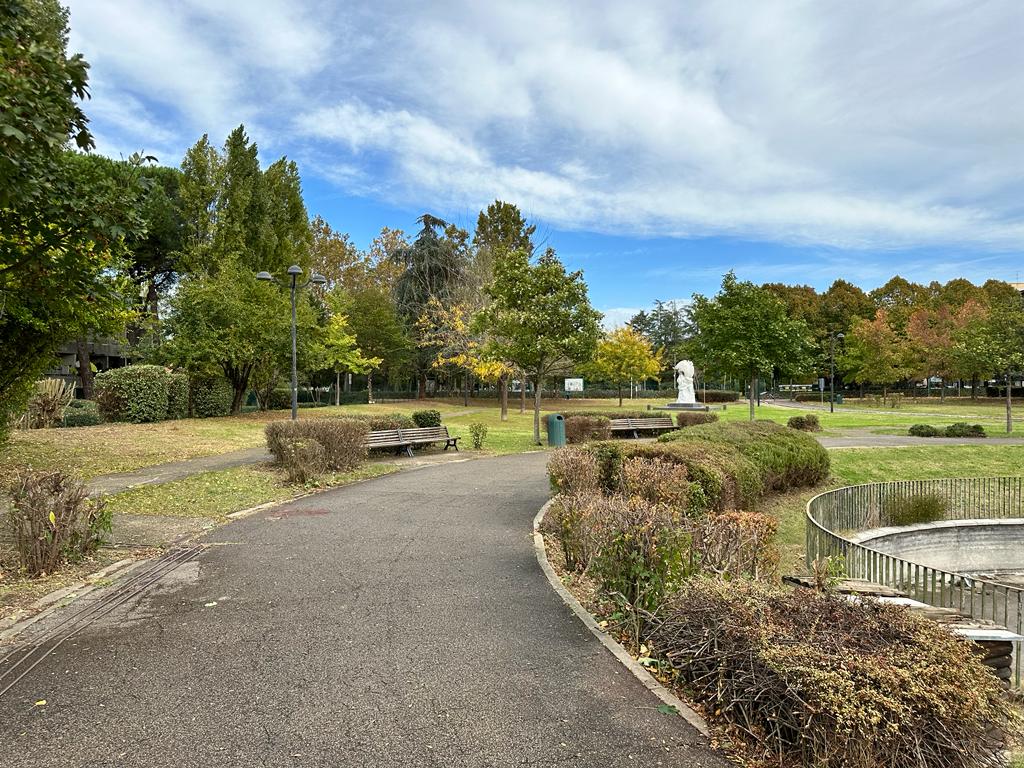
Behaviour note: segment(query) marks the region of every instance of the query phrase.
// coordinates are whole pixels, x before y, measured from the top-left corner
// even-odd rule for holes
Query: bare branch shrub
[[[744,577],[756,579],[770,578],[775,572],[779,559],[779,553],[773,542],[779,523],[774,517],[763,513],[744,511],[731,511],[723,513],[714,513],[693,524],[692,543],[694,557],[702,572],[724,578],[735,578]]]
[[[608,526],[610,505],[614,502],[596,492],[578,491],[556,495],[544,521],[545,530],[557,536],[562,549],[566,568],[578,572],[586,572],[600,548]]]
[[[564,424],[566,440],[569,444],[579,444],[594,440],[608,440],[611,435],[609,418],[602,416],[578,415],[572,415],[564,418]]]
[[[601,489],[598,460],[592,453],[579,447],[567,446],[553,452],[548,462],[547,467],[551,485],[555,491],[563,494],[584,493],[597,493]]]
[[[326,470],[326,453],[322,444],[312,438],[296,438],[285,440],[282,447],[282,455],[281,464],[285,471],[289,483],[302,485],[320,476]]]
[[[958,639],[942,626],[899,606],[809,590],[786,591],[756,582],[692,579],[651,620],[647,642],[654,656],[667,662],[680,682],[747,741],[754,755],[774,765],[799,765],[820,768],[876,768],[880,766],[916,766],[922,768],[977,768],[1000,765],[1001,739],[1015,721],[996,677],[975,657],[970,644]]]
[[[325,468],[336,471],[348,471],[358,466],[367,456],[366,439],[369,428],[365,420],[320,418],[294,421],[275,421],[268,424],[265,430],[268,451],[272,454],[278,464],[285,465],[287,446],[291,441],[302,439],[314,440],[323,447]]]
[[[672,463],[659,458],[629,457],[623,461],[623,492],[629,498],[640,498],[652,504],[663,504],[676,513],[678,519],[686,515],[691,497],[691,485],[687,468],[684,464]]]

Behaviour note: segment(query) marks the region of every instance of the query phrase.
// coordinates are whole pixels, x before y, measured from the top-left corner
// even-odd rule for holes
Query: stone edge
[[[548,560],[544,540],[539,528],[552,503],[551,499],[542,506],[533,521],[533,538],[536,558],[549,583],[562,600],[602,644],[624,666],[634,675],[641,684],[655,695],[665,704],[674,707],[679,716],[706,738],[710,736],[706,720],[657,680],[641,665],[634,659],[624,647],[601,628],[593,616],[564,586]]]

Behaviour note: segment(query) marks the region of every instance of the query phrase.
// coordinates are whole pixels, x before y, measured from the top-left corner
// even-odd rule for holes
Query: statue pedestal
[[[680,403],[676,402],[661,406],[657,406],[657,410],[690,411],[706,411],[711,409],[706,404],[700,403]]]

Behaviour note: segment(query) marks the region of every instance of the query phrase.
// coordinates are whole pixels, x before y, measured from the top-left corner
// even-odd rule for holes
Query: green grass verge
[[[925,479],[951,477],[1015,476],[1024,473],[1024,446],[969,445],[965,446],[929,446],[898,448],[858,448],[831,450],[832,472],[829,482],[818,488],[774,497],[766,501],[765,510],[779,518],[779,531],[776,539],[781,551],[783,573],[804,572],[803,557],[805,546],[805,507],[810,498],[828,488],[864,483],[908,479]]]
[[[224,519],[228,514],[268,502],[288,500],[313,489],[339,486],[392,473],[400,468],[395,463],[367,463],[352,472],[327,474],[316,483],[305,486],[290,486],[283,484],[279,474],[267,468],[250,466],[210,472],[163,484],[142,486],[108,497],[108,504],[115,513]]]

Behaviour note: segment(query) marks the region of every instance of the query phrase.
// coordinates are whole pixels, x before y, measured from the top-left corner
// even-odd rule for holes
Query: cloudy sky
[[[92,63],[92,100],[86,105],[102,152],[115,156],[144,149],[173,166],[203,132],[219,143],[243,122],[266,163],[284,154],[300,163],[308,208],[364,245],[382,225],[413,231],[417,215],[427,210],[471,229],[478,209],[495,198],[516,202],[570,266],[584,269],[596,305],[617,317],[654,301],[713,291],[725,270],[756,281],[802,282],[824,288],[838,276],[872,288],[896,272],[924,281],[954,277],[1015,279],[1024,269],[1024,25],[1019,0],[864,0],[854,3],[763,0],[756,2],[432,2],[276,0],[71,0],[72,46]]]

